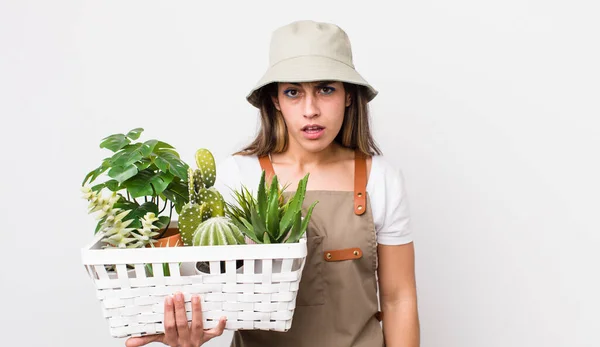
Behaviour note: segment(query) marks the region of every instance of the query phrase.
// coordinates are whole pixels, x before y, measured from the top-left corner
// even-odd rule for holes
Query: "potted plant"
[[[153,139],[136,143],[144,129],[137,127],[126,134],[113,134],[101,140],[100,147],[114,152],[111,156],[103,159],[101,165],[87,174],[82,183],[83,197],[89,201],[89,213],[96,213],[99,220],[95,231],[104,233],[103,243],[105,248],[132,248],[181,245],[180,236],[176,221],[171,221],[173,208],[179,212],[188,201],[187,186],[187,174],[189,166],[181,160],[175,148],[167,143]],[[106,179],[90,187],[99,177]],[[169,237],[166,241],[160,239]]]

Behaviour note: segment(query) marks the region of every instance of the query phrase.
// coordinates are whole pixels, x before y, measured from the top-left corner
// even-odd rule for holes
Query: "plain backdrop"
[[[381,92],[371,105],[374,134],[386,157],[404,172],[412,216],[422,341],[422,347],[599,346],[599,229],[600,66],[598,3],[593,1],[506,0],[502,1],[268,1],[0,1],[0,179],[1,189],[0,344],[4,346],[124,346],[124,340],[111,338],[91,282],[81,264],[80,249],[91,239],[95,222],[78,190],[85,175],[109,153],[98,145],[104,136],[143,127],[142,139],[158,138],[175,146],[186,162],[192,163],[195,149],[208,147],[219,161],[251,140],[257,127],[257,112],[244,98],[267,68],[270,34],[277,27],[302,18],[339,24],[351,38],[357,70]],[[229,332],[206,346],[229,346]]]

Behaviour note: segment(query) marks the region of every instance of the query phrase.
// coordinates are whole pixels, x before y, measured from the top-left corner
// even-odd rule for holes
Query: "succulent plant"
[[[306,216],[302,219],[302,210],[309,174],[299,181],[297,189],[292,197],[286,202],[283,196],[284,188],[279,187],[276,174],[268,186],[265,181],[265,170],[262,171],[256,198],[244,185],[240,190],[233,191],[236,204],[226,203],[226,214],[244,235],[256,243],[289,243],[298,242],[306,231],[314,208],[319,201],[313,202],[307,211]]]
[[[95,191],[88,186],[82,186],[83,198],[90,202],[88,214],[98,212],[96,218],[103,221],[100,227],[99,231],[104,233],[104,237],[100,240],[104,243],[104,248],[112,247],[125,248],[134,248],[143,247],[155,241],[154,237],[160,233],[154,231],[160,228],[153,223],[160,221],[153,212],[148,212],[139,219],[141,223],[141,228],[130,227],[135,219],[124,219],[133,211],[119,208],[116,205],[120,198],[116,192],[111,192],[110,196],[105,197],[101,191]]]
[[[225,218],[225,203],[223,197],[214,186],[216,178],[216,167],[214,157],[208,149],[198,149],[195,155],[196,163],[198,168],[194,170],[188,169],[188,178],[189,202],[183,207],[179,217],[179,226],[182,239],[185,245],[213,245],[236,244],[244,243],[244,238],[239,230],[229,219]]]
[[[244,244],[244,236],[236,225],[232,223],[230,219],[219,215],[218,217],[210,218],[200,224],[193,236],[193,246],[221,245]]]

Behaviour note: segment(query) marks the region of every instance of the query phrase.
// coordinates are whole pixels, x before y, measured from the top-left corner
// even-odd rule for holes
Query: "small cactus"
[[[215,182],[216,178],[216,166],[214,158],[212,154],[209,150],[205,149],[198,149],[195,154],[196,163],[198,168],[201,172],[202,178],[205,188],[209,188],[213,186]]]
[[[222,196],[217,189],[213,186],[216,179],[216,169],[214,157],[210,151],[206,149],[199,149],[196,153],[196,162],[199,168],[195,170],[188,169],[188,185],[190,201],[182,209],[180,216],[179,226],[184,244],[188,246],[194,245],[194,240],[198,232],[200,225],[212,219],[221,217],[223,219],[218,219],[219,223],[223,225],[223,232],[227,232],[229,236],[231,227],[225,224],[223,220],[225,213],[225,202]],[[223,239],[228,242],[232,240],[231,236]],[[239,228],[235,228],[239,233]]]
[[[228,218],[221,216],[217,217],[211,218],[201,223],[196,230],[193,237],[193,246],[206,246],[227,245],[244,244],[244,237],[239,228],[232,223]]]
[[[196,203],[189,203],[184,206],[180,214],[178,223],[182,240],[185,245],[192,245],[192,238],[197,227],[201,224],[204,219],[203,216],[204,212],[204,205],[200,205]]]

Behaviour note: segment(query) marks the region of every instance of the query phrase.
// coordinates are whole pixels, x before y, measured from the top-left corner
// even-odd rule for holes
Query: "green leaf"
[[[265,221],[258,216],[256,209],[252,209],[251,212],[251,222],[254,228],[255,233],[261,235],[267,231],[265,223]]]
[[[99,231],[106,220],[106,215],[105,217],[101,218],[99,222],[98,222],[94,232],[94,235]]]
[[[144,170],[148,168],[152,165],[152,160],[147,158],[142,158],[142,159],[134,163],[138,169],[140,171]],[[150,170],[155,171],[157,170],[152,170],[152,169]]]
[[[155,173],[149,170],[139,171],[139,173],[123,183],[123,186],[127,188],[133,198],[144,196],[159,196],[166,189],[173,179],[173,175],[163,172]]]
[[[183,179],[187,180],[188,165],[179,159],[179,157],[171,153],[163,152],[159,152],[154,162],[159,169],[165,172],[169,172]]]
[[[268,197],[267,216],[266,223],[267,231],[272,238],[276,239],[279,229],[279,200],[277,176],[274,176],[270,186],[270,189]]]
[[[144,130],[143,128],[136,128],[128,132],[127,137],[133,140],[137,140],[139,138],[141,134]]]
[[[168,200],[174,203],[176,211],[179,213],[185,204],[189,202],[189,197],[187,183],[183,181],[181,181],[178,177],[174,177],[173,181],[169,185],[163,192],[161,197],[164,200]]]
[[[105,158],[102,163],[101,166],[93,170],[87,174],[82,184],[83,187],[86,183],[87,183],[89,178],[89,183],[93,182],[98,176],[110,168],[110,158]]]
[[[153,152],[155,148],[159,141],[155,140],[149,140],[145,142],[144,142],[141,147],[140,150],[141,154],[145,157],[149,157]]]
[[[301,210],[302,206],[305,196],[306,188],[309,175],[310,174],[306,174],[303,179],[298,182],[298,186],[296,191],[290,199],[289,204],[285,213],[280,222],[279,226],[280,230],[286,230],[289,228],[296,213]]]
[[[143,145],[138,143],[138,144],[129,145],[125,146],[122,150],[113,155],[111,159],[112,163],[111,162],[112,166],[122,166],[126,167],[131,165],[137,162],[143,158],[140,149]]]
[[[118,191],[122,189],[122,187],[120,187],[119,182],[116,180],[109,180],[105,182],[104,181],[104,185],[110,190],[114,192]]]
[[[107,137],[103,139],[100,145],[100,148],[106,148],[114,152],[118,151],[130,143],[130,141],[125,135],[121,134],[115,134]]]
[[[170,221],[170,217],[168,216],[159,216],[158,219],[160,219],[153,224],[155,225],[161,229],[163,229],[169,225]]]
[[[138,206],[131,211],[127,216],[125,216],[124,220],[134,219],[139,220],[147,213],[150,212],[155,213],[153,214],[158,215],[158,206],[155,204],[151,202],[146,202],[139,206]],[[141,222],[139,223],[140,227],[141,227]]]
[[[255,236],[258,241],[258,243],[263,243],[263,242],[262,238],[261,240],[262,234],[256,234],[252,225],[244,218],[242,218],[241,221],[243,224],[247,232],[251,235],[255,235]]]
[[[253,230],[246,228],[246,226],[237,218],[231,218],[231,220],[240,230],[244,235],[249,237],[252,240],[257,243],[262,243],[256,236]]]
[[[302,220],[301,222],[301,211],[299,211],[295,214],[294,218],[294,222],[293,222],[289,238],[286,241],[286,243],[291,243],[298,242],[301,236],[301,234],[300,236]]]
[[[265,174],[266,176],[265,170],[263,170],[261,176],[257,194],[257,199],[258,215],[262,220],[266,220],[267,208],[267,197],[265,189]]]
[[[95,192],[99,192],[101,190],[106,187],[105,183],[101,183],[96,185],[95,185],[91,187],[91,190]]]
[[[108,173],[108,176],[115,179],[116,180],[121,184],[127,180],[135,176],[138,174],[138,170],[136,166],[134,165],[130,165],[132,166],[124,167],[120,166],[116,166],[110,169]]]
[[[315,201],[310,206],[306,215],[302,221],[301,229],[300,230],[300,234],[298,238],[295,242],[299,242],[297,241],[306,233],[308,226],[308,224],[311,218],[312,214],[314,208],[318,202],[319,201]]]
[[[270,244],[271,242],[269,235],[267,232],[265,232],[263,238],[263,243],[266,244]]]

